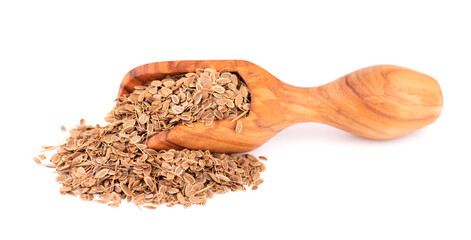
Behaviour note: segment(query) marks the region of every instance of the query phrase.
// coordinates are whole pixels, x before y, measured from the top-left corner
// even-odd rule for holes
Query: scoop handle
[[[285,114],[290,114],[292,122],[321,122],[363,137],[374,139],[389,139],[402,136],[425,126],[435,121],[439,116],[442,110],[443,104],[442,92],[438,83],[435,79],[427,75],[402,67],[390,65],[378,65],[361,69],[346,75],[328,84],[312,88],[303,88],[285,85],[281,88],[282,98],[285,102],[284,107]]]

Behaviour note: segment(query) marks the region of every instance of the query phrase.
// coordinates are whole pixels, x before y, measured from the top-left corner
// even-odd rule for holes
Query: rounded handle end
[[[324,119],[326,123],[364,137],[375,139],[389,139],[399,137],[412,132],[433,122],[440,116],[443,105],[443,98],[440,86],[434,78],[419,72],[402,67],[390,65],[379,65],[365,68],[349,74],[329,84],[321,86],[321,91],[327,96],[332,103],[326,109],[337,112]]]

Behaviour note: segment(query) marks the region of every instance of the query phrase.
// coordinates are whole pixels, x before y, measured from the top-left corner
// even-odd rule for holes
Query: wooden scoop
[[[248,116],[241,119],[243,126],[241,133],[235,133],[236,122],[229,120],[219,120],[206,127],[203,123],[194,123],[192,128],[182,125],[160,133],[148,139],[147,144],[152,149],[179,149],[183,148],[209,150],[217,152],[248,152],[260,146],[286,127],[303,122],[317,122],[324,123],[363,137],[374,139],[389,139],[399,137],[432,123],[438,118],[442,110],[443,100],[440,87],[436,80],[429,76],[403,67],[388,65],[372,66],[358,70],[322,86],[309,88],[297,87],[284,83],[262,68],[250,62],[241,60],[204,60],[202,61],[177,61],[150,63],[135,68],[128,72],[122,81],[118,96],[132,92],[135,86],[157,79],[161,79],[170,74],[193,72],[198,68],[212,67],[218,69],[229,68],[229,72],[236,72],[248,86],[251,94],[251,109]]]

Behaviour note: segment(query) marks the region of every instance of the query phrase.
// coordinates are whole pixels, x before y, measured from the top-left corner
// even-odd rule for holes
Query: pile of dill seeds
[[[210,126],[214,120],[230,119],[237,121],[247,115],[250,109],[250,95],[246,85],[235,75],[225,69],[218,71],[212,68],[198,69],[193,73],[180,74],[149,82],[143,86],[137,86],[132,93],[117,98],[115,108],[104,118],[109,124],[105,126],[89,126],[82,119],[79,125],[69,131],[70,135],[63,144],[56,146],[44,147],[45,151],[56,151],[46,164],[47,158],[42,154],[33,159],[39,164],[55,168],[58,175],[56,179],[61,184],[60,193],[78,196],[83,200],[100,202],[116,208],[124,200],[153,210],[159,205],[173,206],[178,203],[187,208],[193,204],[204,205],[208,198],[212,198],[214,194],[240,190],[245,191],[247,186],[255,191],[263,181],[259,174],[265,170],[264,157],[257,158],[249,154],[228,154],[197,150],[156,150],[147,148],[146,140],[159,132],[184,124],[191,127],[193,122],[202,122]],[[238,122],[234,131],[242,132],[242,123]]]

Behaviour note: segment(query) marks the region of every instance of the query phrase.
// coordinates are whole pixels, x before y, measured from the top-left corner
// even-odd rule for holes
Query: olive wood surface
[[[251,96],[251,109],[248,116],[239,120],[244,124],[241,134],[234,131],[236,123],[229,120],[219,120],[206,127],[203,123],[194,123],[192,128],[183,125],[157,134],[146,141],[148,146],[155,149],[179,149],[184,148],[209,150],[219,152],[248,152],[262,145],[280,131],[293,124],[305,122],[317,122],[324,123],[363,137],[374,139],[390,139],[402,136],[434,122],[440,115],[443,104],[442,92],[439,85],[435,79],[427,75],[402,67],[391,65],[379,65],[363,68],[322,86],[308,88],[292,86],[281,81],[262,68],[250,62],[242,60],[203,60],[199,61],[176,61],[149,63],[135,68],[126,74],[121,84],[118,95],[128,94],[134,87],[156,79],[162,79],[165,75],[189,72],[193,72],[198,68],[214,67],[218,70],[228,67],[230,72],[237,72],[248,86]]]

